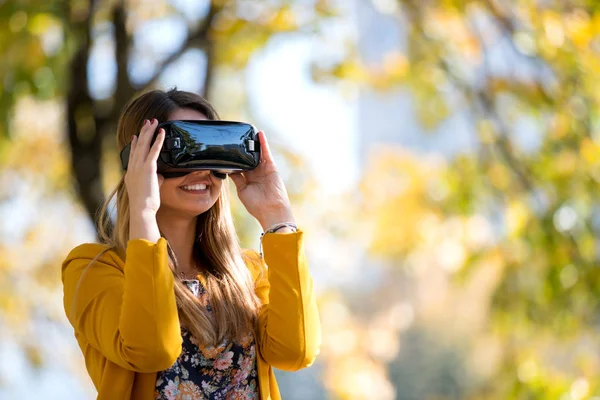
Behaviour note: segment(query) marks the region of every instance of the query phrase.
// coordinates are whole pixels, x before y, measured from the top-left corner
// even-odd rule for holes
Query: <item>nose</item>
[[[212,170],[199,170],[197,171],[193,171],[191,174],[201,177],[206,177],[207,175],[211,175],[217,178],[222,180],[226,179],[227,175],[221,172]]]
[[[196,170],[198,171],[193,171],[189,173],[189,175],[197,177],[206,177],[211,174],[209,170]]]

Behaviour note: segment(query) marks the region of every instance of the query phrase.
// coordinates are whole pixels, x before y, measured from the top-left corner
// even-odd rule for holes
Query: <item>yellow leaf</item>
[[[510,202],[507,208],[505,216],[506,223],[507,229],[509,236],[514,237],[519,237],[523,233],[530,216],[530,212],[527,206],[522,201],[515,200]]]
[[[45,33],[50,27],[61,24],[58,20],[52,16],[48,14],[36,14],[31,20],[28,26],[30,32],[36,35],[40,35]]]
[[[597,164],[600,157],[600,149],[598,145],[593,142],[590,138],[586,138],[582,140],[580,147],[580,151],[583,159],[588,165],[593,165]]]

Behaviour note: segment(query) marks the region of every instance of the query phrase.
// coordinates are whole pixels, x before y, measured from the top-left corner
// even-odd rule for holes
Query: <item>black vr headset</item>
[[[165,137],[162,148],[157,161],[157,171],[166,178],[179,177],[198,170],[209,170],[218,178],[225,179],[228,173],[251,170],[258,166],[261,157],[258,131],[251,125],[246,123],[215,120],[175,120],[160,123],[155,131],[152,144],[161,128],[165,129]],[[124,170],[127,170],[130,151],[130,143],[120,153],[121,162]]]

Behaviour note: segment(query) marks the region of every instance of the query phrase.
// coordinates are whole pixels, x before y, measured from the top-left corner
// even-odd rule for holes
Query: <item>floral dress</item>
[[[182,353],[173,365],[168,369],[157,374],[155,400],[184,400],[207,399],[221,400],[238,399],[259,399],[258,376],[256,362],[256,347],[253,335],[249,333],[239,342],[224,342],[218,347],[202,347],[188,331],[182,327]],[[207,301],[208,296],[204,287],[198,280],[185,280],[184,282],[193,293],[201,300],[201,304],[211,311],[210,306]]]

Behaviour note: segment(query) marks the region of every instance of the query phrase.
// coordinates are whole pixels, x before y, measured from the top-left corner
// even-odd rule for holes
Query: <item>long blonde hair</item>
[[[177,276],[177,261],[175,255],[169,245],[169,264],[175,279],[175,294],[181,324],[186,327],[193,337],[204,346],[217,346],[225,340],[240,338],[254,328],[259,302],[254,290],[254,285],[248,269],[245,265],[240,244],[233,225],[228,195],[228,185],[223,184],[219,198],[213,207],[197,217],[196,238],[194,245],[194,257],[207,267],[202,271],[213,317]],[[176,109],[186,108],[198,111],[211,120],[218,119],[217,113],[205,99],[196,94],[173,89],[167,92],[156,90],[145,93],[129,102],[125,107],[119,119],[117,130],[117,143],[120,150],[130,141],[133,135],[138,133],[145,119],[155,118],[165,122]],[[126,245],[129,238],[129,201],[123,177],[101,209],[98,223],[100,240],[108,245],[124,258]],[[116,194],[116,224],[112,225],[108,212],[110,201]]]

